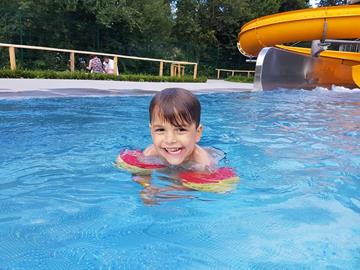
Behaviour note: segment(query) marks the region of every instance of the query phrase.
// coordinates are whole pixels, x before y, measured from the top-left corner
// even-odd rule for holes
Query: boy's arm
[[[192,190],[188,188],[181,185],[175,184],[165,187],[160,188],[155,186],[151,185],[151,175],[143,176],[133,175],[133,180],[139,184],[144,187],[140,192],[140,197],[145,205],[150,205],[159,204],[160,202],[165,201],[173,200],[181,198],[193,198],[193,195],[179,194],[173,194],[167,192],[178,191],[185,191]]]
[[[151,175],[139,175],[133,174],[132,178],[134,182],[135,182],[139,184],[145,188],[151,185]]]

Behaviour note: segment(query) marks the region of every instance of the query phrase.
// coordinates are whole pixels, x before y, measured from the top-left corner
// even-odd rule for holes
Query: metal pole
[[[360,44],[360,40],[337,40],[331,39],[327,39],[326,38],[325,43],[333,43],[348,44]]]

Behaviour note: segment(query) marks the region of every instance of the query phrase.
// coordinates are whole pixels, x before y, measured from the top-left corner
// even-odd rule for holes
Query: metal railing
[[[239,70],[223,69],[216,69],[217,73],[217,79],[220,79],[220,75],[221,71],[230,72],[231,72],[231,76],[233,76],[236,74],[234,73],[247,74],[247,77],[249,77],[252,75],[250,74],[255,74],[255,71],[253,70]]]

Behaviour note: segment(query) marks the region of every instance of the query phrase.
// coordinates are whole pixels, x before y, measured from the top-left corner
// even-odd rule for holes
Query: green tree
[[[288,11],[301,9],[308,8],[310,7],[309,0],[283,0],[281,3],[279,10],[280,12],[284,11]]]
[[[320,0],[318,4],[319,7],[326,6],[332,6],[341,5],[345,5],[347,1],[345,0]]]
[[[282,0],[252,0],[248,1],[249,8],[248,13],[249,11],[249,16],[252,20],[259,17],[276,13],[280,11]]]
[[[151,57],[177,59],[195,61],[200,63],[200,72],[208,70],[212,72],[216,66],[239,68],[246,66],[245,59],[236,49],[237,37],[241,26],[245,23],[258,17],[284,11],[308,7],[308,1],[304,0],[146,0],[14,0],[0,0],[0,42],[64,48],[72,48],[80,50],[97,51]],[[20,50],[20,62],[29,67],[39,66],[53,68],[55,62],[59,62],[66,67],[68,55],[26,50]],[[154,67],[148,63],[122,60],[120,64],[122,69],[138,72],[150,72]],[[331,1],[321,1],[322,5]],[[5,57],[4,52],[0,57]]]
[[[227,0],[182,0],[177,1],[175,23],[173,30],[174,37],[176,38],[177,46],[182,49],[183,54],[188,60],[199,61],[202,65],[206,65],[216,67],[220,61],[224,64],[233,61],[235,56],[236,60],[240,60],[240,56],[236,48],[237,35],[240,25],[246,21],[248,17],[246,8],[248,7],[247,1],[237,0],[233,1]]]

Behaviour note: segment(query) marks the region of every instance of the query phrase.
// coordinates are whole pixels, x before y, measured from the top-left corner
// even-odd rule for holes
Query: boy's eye
[[[156,127],[155,132],[164,132],[164,128],[157,128]]]
[[[183,127],[179,127],[178,130],[180,132],[186,132],[187,130],[187,129]]]

